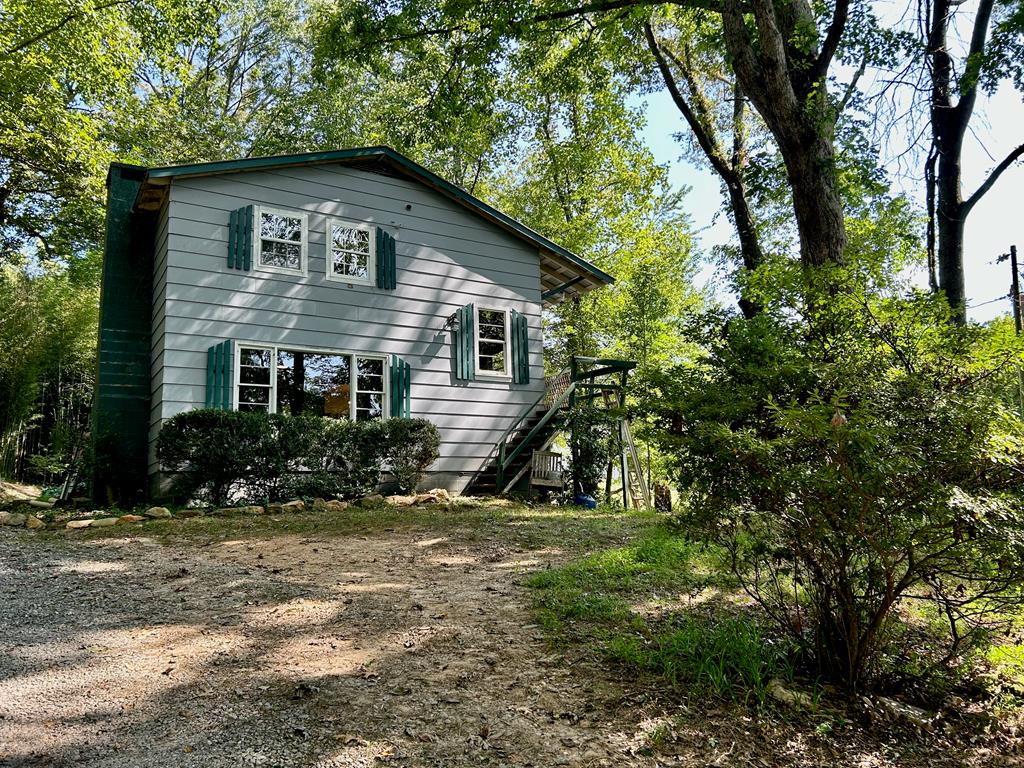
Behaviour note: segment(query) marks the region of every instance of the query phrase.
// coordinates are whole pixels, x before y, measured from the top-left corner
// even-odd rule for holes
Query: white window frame
[[[308,241],[309,237],[308,212],[255,204],[253,230],[255,264],[256,268],[262,271],[291,275],[308,276]],[[262,213],[267,213],[292,218],[299,218],[301,222],[300,253],[300,267],[295,269],[273,265],[267,265],[262,262],[262,243],[264,239],[261,235]],[[268,238],[273,241],[294,244],[294,241],[278,240],[274,238]]]
[[[371,224],[356,222],[334,217],[328,217],[326,221],[325,234],[326,247],[325,254],[325,272],[327,280],[352,285],[361,285],[376,286],[376,227]],[[360,278],[347,275],[337,275],[333,273],[333,230],[335,226],[351,229],[369,231],[369,254],[367,260],[367,278]]]
[[[355,358],[379,360],[383,361],[383,390],[382,394],[383,406],[381,419],[390,419],[390,380],[391,356],[350,350],[343,350],[282,344],[269,344],[262,342],[235,341],[233,352],[233,368],[234,384],[233,401],[235,410],[239,409],[239,395],[241,360],[240,348],[267,350],[271,351],[271,375],[270,398],[268,413],[276,413],[277,399],[277,363],[279,350],[323,355],[348,356],[352,359],[350,365],[350,395],[349,420],[356,421],[357,396],[359,393]]]
[[[508,380],[512,379],[510,370],[511,362],[510,317],[510,309],[487,306],[474,306],[474,368],[478,377],[490,378],[500,380]],[[479,325],[479,316],[482,311],[498,312],[503,314],[504,320],[505,349],[504,360],[504,370],[500,372],[496,371],[482,370],[479,365],[481,339]]]

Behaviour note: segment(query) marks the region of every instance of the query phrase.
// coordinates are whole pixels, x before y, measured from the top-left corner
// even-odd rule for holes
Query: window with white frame
[[[384,419],[387,415],[385,357],[332,351],[240,345],[236,378],[238,393],[236,400],[239,410],[260,410],[291,415],[308,414],[357,420]]]
[[[307,214],[264,207],[258,207],[256,211],[259,237],[257,263],[259,267],[267,270],[298,274],[304,274],[306,270],[306,258],[308,234]]]
[[[509,375],[509,358],[508,339],[509,315],[507,310],[487,308],[477,308],[475,317],[476,327],[476,368],[478,375],[503,377]]]
[[[329,219],[327,223],[328,246],[326,275],[328,279],[342,282],[371,284],[374,280],[376,265],[376,260],[374,230],[372,226],[347,222],[336,219]]]

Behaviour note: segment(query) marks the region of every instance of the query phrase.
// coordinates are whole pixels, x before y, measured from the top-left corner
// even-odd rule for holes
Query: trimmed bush
[[[435,461],[439,453],[440,435],[435,425],[426,419],[392,419],[383,423],[386,433],[385,443],[388,447],[387,460],[390,471],[402,492],[409,492],[415,489],[423,477],[427,467]]]
[[[173,474],[172,492],[175,497],[222,505],[235,501],[275,501],[296,496],[355,497],[371,493],[380,485],[384,471],[389,468],[404,491],[412,490],[438,455],[439,435],[435,426],[425,419],[397,419],[357,422],[316,417],[202,409],[179,414],[164,424],[157,441],[157,456],[164,469]]]

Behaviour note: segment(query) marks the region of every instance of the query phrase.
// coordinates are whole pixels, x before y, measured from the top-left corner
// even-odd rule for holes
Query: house
[[[314,413],[341,418],[427,417],[440,429],[440,456],[424,483],[458,492],[492,459],[505,434],[535,408],[544,396],[542,309],[551,303],[613,282],[608,274],[385,146],[155,168],[116,164],[110,167],[93,435],[98,491],[117,497],[137,497],[155,491],[161,479],[153,445],[163,422],[181,411],[204,407]]]

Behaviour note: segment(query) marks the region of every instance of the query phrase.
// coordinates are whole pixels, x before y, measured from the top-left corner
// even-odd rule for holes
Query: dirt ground
[[[788,731],[697,701],[675,702],[669,707],[588,659],[554,653],[531,619],[524,575],[567,557],[574,538],[571,531],[549,530],[544,537],[524,536],[523,521],[509,517],[482,533],[450,524],[330,532],[254,530],[245,521],[152,523],[98,537],[0,528],[0,766],[424,766],[897,765],[896,750],[834,751],[814,743],[813,732]]]
[[[634,752],[643,746],[642,713],[621,699],[624,692],[579,674],[549,653],[528,612],[520,579],[560,552],[519,550],[501,542],[462,544],[449,533],[377,531],[371,535],[188,539],[175,546],[145,535],[145,526],[135,535],[84,541],[64,534],[42,538],[14,530],[0,530],[0,624],[5,628],[0,666],[0,764],[15,766],[216,766],[513,765],[522,766],[655,764]]]

